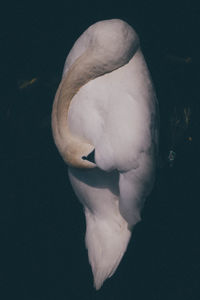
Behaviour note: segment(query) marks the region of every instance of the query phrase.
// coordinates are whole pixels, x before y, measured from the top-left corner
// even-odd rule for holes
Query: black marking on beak
[[[90,152],[88,156],[83,156],[82,158],[83,160],[87,160],[93,163],[95,163],[95,148],[91,153]]]

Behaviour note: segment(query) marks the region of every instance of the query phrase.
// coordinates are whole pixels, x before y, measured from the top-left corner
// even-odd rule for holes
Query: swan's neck
[[[138,39],[134,40],[132,36],[127,39],[127,44],[124,48],[119,41],[118,45],[112,45],[106,35],[106,41],[104,35],[102,43],[102,36],[97,36],[97,38],[92,41],[85,52],[75,60],[62,80],[55,97],[52,115],[52,126],[54,139],[60,153],[66,163],[71,166],[79,168],[93,168],[97,165],[87,160],[81,159],[88,156],[94,149],[94,146],[90,144],[90,142],[73,135],[70,131],[68,126],[67,119],[69,107],[72,99],[81,87],[91,80],[117,69],[128,63],[138,48],[139,44]]]

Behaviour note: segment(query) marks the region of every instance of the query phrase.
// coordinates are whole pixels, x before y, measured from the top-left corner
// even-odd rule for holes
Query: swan
[[[64,161],[68,166],[69,179],[77,197],[83,205],[86,221],[86,231],[85,242],[94,280],[94,287],[98,290],[106,279],[112,276],[116,270],[127,248],[134,227],[141,219],[141,212],[146,198],[152,190],[155,176],[156,159],[158,146],[158,118],[157,99],[148,69],[140,47],[139,37],[132,27],[120,19],[112,19],[97,22],[88,28],[77,40],[68,55],[65,63],[62,78],[55,96],[52,112],[52,127],[53,137],[58,150]]]

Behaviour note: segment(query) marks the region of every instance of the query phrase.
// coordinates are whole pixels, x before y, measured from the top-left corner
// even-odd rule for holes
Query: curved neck
[[[127,55],[123,55],[120,57],[112,57],[111,53],[104,53],[100,48],[91,47],[83,53],[72,65],[63,79],[60,84],[54,100],[52,116],[52,126],[54,139],[60,153],[66,163],[71,166],[79,168],[93,168],[97,165],[87,160],[82,159],[83,156],[87,157],[89,153],[94,150],[94,146],[89,143],[89,141],[84,140],[79,137],[72,135],[68,127],[67,118],[69,107],[72,99],[81,87],[91,80],[107,73],[111,72],[128,63],[136,51],[138,47],[134,47]]]

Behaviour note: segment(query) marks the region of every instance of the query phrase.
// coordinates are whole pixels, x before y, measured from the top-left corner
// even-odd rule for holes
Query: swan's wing
[[[123,104],[116,101],[115,106],[112,110],[109,110],[109,116],[107,122],[106,121],[107,126],[104,132],[101,136],[101,139],[95,148],[95,161],[98,167],[106,171],[107,172],[111,170],[118,170],[119,174],[119,204],[120,212],[129,224],[131,227],[140,220],[140,215],[145,199],[150,192],[154,181],[155,161],[157,138],[157,133],[155,107],[139,103],[129,94],[123,94]],[[151,102],[155,101],[153,98]]]
[[[112,111],[113,118],[109,117],[112,122],[107,122],[107,128],[101,137],[101,141],[95,148],[95,160],[98,167],[106,171],[114,170],[118,170],[119,174],[119,206],[120,212],[129,224],[131,227],[140,220],[140,214],[146,197],[149,193],[153,185],[154,179],[156,144],[156,138],[155,113],[148,108],[139,104],[129,95],[125,94],[123,100],[123,106],[120,102],[118,107],[116,106],[116,112]]]

